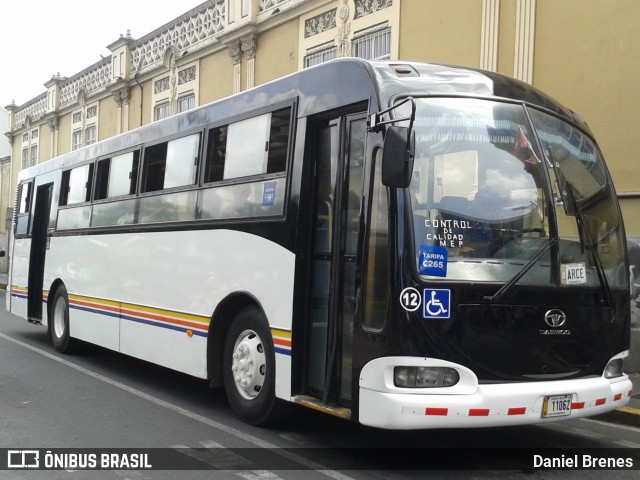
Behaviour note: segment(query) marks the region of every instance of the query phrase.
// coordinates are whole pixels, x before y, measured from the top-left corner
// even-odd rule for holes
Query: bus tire
[[[270,330],[264,314],[257,307],[249,307],[240,311],[234,319],[226,335],[223,354],[223,377],[226,394],[231,407],[237,417],[248,423],[255,425],[265,425],[274,423],[279,419],[281,407],[277,402],[275,394],[275,354]]]
[[[63,284],[55,292],[51,308],[51,313],[48,324],[48,333],[54,347],[59,353],[72,353],[77,342],[70,336],[69,319],[69,306],[67,290]]]

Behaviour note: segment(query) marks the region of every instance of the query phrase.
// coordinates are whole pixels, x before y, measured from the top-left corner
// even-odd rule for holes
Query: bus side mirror
[[[415,143],[415,135],[413,130],[406,127],[393,126],[389,126],[386,131],[383,149],[382,162],[382,183],[387,187],[405,188],[409,186],[411,179],[414,161]]]

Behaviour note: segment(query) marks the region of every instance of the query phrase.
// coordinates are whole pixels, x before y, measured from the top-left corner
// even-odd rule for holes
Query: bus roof
[[[284,101],[298,101],[298,117],[306,116],[361,102],[371,102],[371,113],[384,108],[398,95],[464,95],[484,97],[498,97],[531,104],[544,108],[575,123],[588,132],[588,128],[578,116],[545,94],[528,84],[500,74],[467,67],[414,62],[384,61],[372,62],[356,58],[341,58],[302,70],[253,88],[164,119],[147,124],[68,153],[21,171],[18,177],[18,182],[56,169],[87,162],[127,149],[175,135],[182,131],[193,131],[208,125],[230,123],[250,112],[254,112]]]

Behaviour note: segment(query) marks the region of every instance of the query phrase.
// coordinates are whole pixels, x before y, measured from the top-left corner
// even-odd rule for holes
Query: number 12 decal
[[[418,290],[411,287],[407,287],[401,292],[400,297],[400,302],[402,306],[405,310],[410,312],[415,311],[419,309],[421,305],[422,296]]]

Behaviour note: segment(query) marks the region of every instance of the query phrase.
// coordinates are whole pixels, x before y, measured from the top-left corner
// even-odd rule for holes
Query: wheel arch
[[[207,354],[207,377],[211,387],[223,387],[223,375],[222,371],[223,363],[223,354],[225,338],[234,318],[238,312],[247,307],[253,306],[259,309],[266,315],[260,301],[254,296],[247,292],[234,292],[223,299],[217,306],[211,318],[208,331]]]
[[[66,287],[62,279],[58,278],[53,281],[51,285],[47,295],[47,303],[46,307],[47,317],[47,326],[50,326],[51,313],[53,306],[53,300],[55,297],[57,290],[62,286]]]

